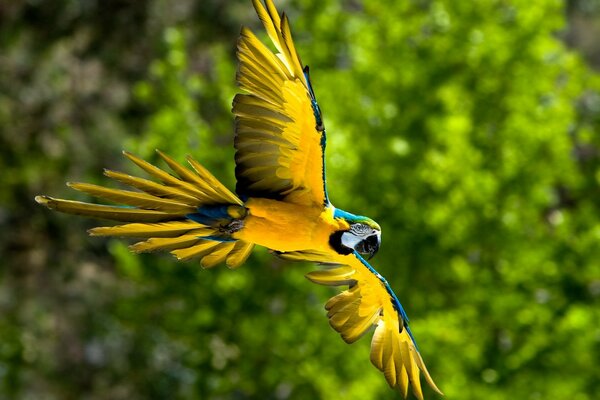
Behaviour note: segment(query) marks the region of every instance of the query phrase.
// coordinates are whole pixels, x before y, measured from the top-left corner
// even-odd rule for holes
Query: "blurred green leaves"
[[[401,2],[301,0],[276,4],[290,15],[298,49],[310,69],[328,133],[328,180],[332,201],[341,208],[371,216],[383,226],[383,247],[373,263],[396,290],[408,313],[425,362],[447,398],[480,399],[591,399],[600,391],[597,361],[600,357],[600,149],[600,78],[556,37],[565,28],[564,3],[557,1]],[[368,337],[349,347],[327,326],[322,304],[334,291],[309,284],[302,276],[315,266],[283,263],[260,248],[240,270],[201,270],[196,263],[177,263],[166,255],[131,255],[124,241],[86,237],[85,230],[94,222],[53,214],[34,205],[34,194],[64,195],[64,180],[102,181],[101,167],[132,171],[119,154],[122,147],[155,162],[155,147],[181,160],[190,152],[233,189],[233,125],[230,109],[235,87],[234,45],[241,23],[261,31],[247,1],[187,0],[171,6],[156,2],[58,2],[52,6],[18,1],[0,12],[0,90],[0,166],[4,172],[0,192],[0,338],[0,397],[64,399],[187,398],[217,399],[398,398],[368,361]],[[37,23],[52,17],[56,27]]]

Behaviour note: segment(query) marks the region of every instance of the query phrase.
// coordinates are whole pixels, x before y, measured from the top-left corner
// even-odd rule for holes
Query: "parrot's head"
[[[368,255],[368,259],[372,258],[377,252],[381,243],[381,227],[374,221],[367,217],[359,216],[340,210],[336,209],[334,213],[334,218],[343,220],[347,222],[349,226],[348,230],[336,231],[330,238],[330,244],[335,250],[342,254],[348,254],[355,250],[362,255]]]

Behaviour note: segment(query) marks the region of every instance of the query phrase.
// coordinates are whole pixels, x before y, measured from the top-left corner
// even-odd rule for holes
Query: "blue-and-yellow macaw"
[[[209,268],[224,261],[229,268],[237,268],[246,260],[255,245],[265,246],[283,258],[341,265],[334,269],[311,273],[307,276],[313,282],[332,285],[349,284],[349,288],[326,303],[331,324],[348,343],[355,342],[372,324],[377,326],[372,342],[371,361],[383,372],[389,384],[406,395],[410,383],[417,397],[422,398],[419,376],[421,370],[430,386],[439,392],[426,369],[407,325],[408,320],[398,300],[387,283],[358,253],[374,256],[380,246],[381,228],[372,219],[336,209],[329,201],[326,188],[324,155],[326,138],[321,112],[312,88],[307,67],[303,67],[292,40],[289,22],[284,13],[280,18],[271,0],[252,0],[256,11],[277,51],[273,53],[248,28],[242,28],[237,54],[239,62],[237,81],[243,92],[234,97],[235,130],[236,194],[231,192],[195,160],[188,156],[192,171],[163,153],[157,152],[174,174],[169,173],[129,153],[123,154],[155,180],[133,176],[106,169],[105,175],[137,190],[112,189],[85,183],[68,183],[72,188],[128,207],[103,205],[38,196],[35,201],[57,211],[123,222],[127,224],[92,228],[90,235],[135,237],[147,239],[130,246],[134,252],[169,251],[182,261],[199,257],[202,267]]]

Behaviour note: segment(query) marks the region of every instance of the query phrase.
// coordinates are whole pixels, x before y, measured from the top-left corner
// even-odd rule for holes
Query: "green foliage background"
[[[368,360],[369,338],[349,347],[328,326],[322,306],[334,290],[313,285],[302,277],[315,266],[281,262],[260,249],[241,270],[201,270],[196,263],[177,263],[167,255],[131,255],[123,241],[89,238],[84,232],[96,222],[49,212],[33,203],[37,193],[85,200],[62,185],[65,180],[108,183],[101,173],[103,166],[138,173],[119,154],[123,148],[156,162],[155,147],[182,160],[189,152],[233,188],[233,133],[230,106],[235,91],[235,41],[242,23],[263,34],[249,0],[159,1],[79,0],[37,1],[13,0],[0,6],[0,399],[314,399],[398,399]],[[600,79],[559,37],[565,30],[565,4],[559,1],[384,1],[281,0],[276,5],[290,14],[298,48],[310,68],[328,131],[328,179],[332,201],[341,208],[371,216],[383,226],[383,247],[372,263],[393,285],[407,310],[424,359],[448,399],[594,399],[600,391]],[[600,9],[598,1],[569,2],[593,13]]]

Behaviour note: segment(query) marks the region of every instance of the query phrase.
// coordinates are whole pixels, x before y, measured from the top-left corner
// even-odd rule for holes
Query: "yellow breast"
[[[244,220],[244,228],[233,235],[234,238],[250,242],[278,251],[318,250],[323,251],[329,250],[329,236],[337,230],[348,229],[348,223],[333,218],[333,208],[324,208],[312,207],[274,200],[258,198],[250,198],[245,205],[248,209],[248,215]]]

